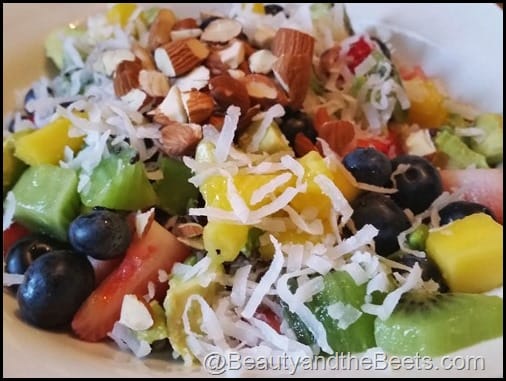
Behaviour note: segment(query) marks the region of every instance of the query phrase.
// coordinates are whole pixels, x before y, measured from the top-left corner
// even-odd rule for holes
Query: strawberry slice
[[[115,322],[120,319],[121,305],[125,294],[134,294],[140,297],[147,294],[149,281],[156,285],[158,295],[164,295],[168,286],[167,282],[159,283],[158,278],[158,271],[163,270],[169,273],[174,263],[183,261],[190,253],[189,248],[177,240],[172,234],[154,220],[142,238],[135,238],[118,268],[111,273],[88,298],[80,308],[72,321],[72,327],[77,336],[86,341],[98,341],[105,338],[112,329]]]
[[[346,55],[348,63],[348,68],[354,73],[356,67],[366,59],[371,53],[373,49],[371,45],[366,41],[364,37],[360,37],[359,40],[351,44],[349,50]]]

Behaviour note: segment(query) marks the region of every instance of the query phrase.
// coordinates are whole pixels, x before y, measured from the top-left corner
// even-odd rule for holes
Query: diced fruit
[[[12,191],[15,197],[16,205],[14,219],[34,231],[48,234],[62,241],[66,241],[68,228],[71,221],[78,215],[80,204],[77,189],[78,179],[75,171],[50,165],[32,166],[26,170],[16,184]]]
[[[488,165],[485,156],[472,150],[457,136],[446,130],[441,130],[437,135],[434,141],[439,152],[442,152],[449,157],[451,165],[456,168],[464,169],[470,166],[474,166],[478,168],[488,168]]]
[[[501,286],[503,277],[503,231],[502,226],[496,222],[489,216],[483,213],[478,213],[463,218],[436,230],[430,231],[426,243],[426,250],[430,258],[434,260],[440,269],[444,278],[453,292],[464,292],[479,293]]]
[[[247,225],[243,225],[211,221],[204,227],[203,238],[204,246],[208,252],[208,254],[213,260],[213,262],[219,263],[232,261],[238,256],[240,251],[244,248],[248,240],[249,227]]]
[[[93,290],[95,281],[93,269],[86,257],[70,251],[54,251],[38,257],[30,266],[26,272],[24,282],[20,285],[17,295],[21,315],[27,322],[42,328],[55,328],[69,324],[81,304]]]
[[[282,151],[292,152],[287,139],[286,139],[278,125],[274,121],[267,129],[259,143],[258,150],[260,152],[265,152],[271,154],[278,153]],[[242,149],[247,150],[255,134],[260,126],[261,122],[254,122],[244,131],[239,140],[239,144]]]
[[[383,321],[377,317],[375,324],[375,332],[376,344],[388,353],[394,355],[416,355],[437,356],[447,354],[482,341],[501,336],[503,331],[503,303],[501,298],[494,296],[490,296],[470,294],[437,294],[420,301],[404,297],[389,318]]]
[[[81,148],[83,143],[83,137],[77,137],[73,138],[68,135],[72,123],[66,118],[60,117],[41,128],[16,140],[15,145],[15,156],[24,162],[29,165],[52,164],[56,165],[63,159],[65,146],[69,147],[75,152]]]
[[[343,164],[351,173],[357,181],[378,186],[385,186],[390,179],[392,168],[389,158],[383,153],[373,148],[362,148],[358,147],[346,155],[343,159]]]
[[[484,135],[475,138],[471,138],[471,143],[470,145],[473,150],[485,156],[489,165],[496,165],[502,162],[503,158],[503,120],[502,115],[496,114],[481,114],[476,121],[476,126],[484,132]]]
[[[88,341],[98,341],[106,337],[107,333],[110,332],[115,322],[120,318],[121,306],[125,294],[132,294],[141,297],[147,294],[149,282],[154,282],[158,295],[163,295],[167,288],[167,284],[158,281],[158,270],[164,270],[169,274],[174,263],[183,261],[190,253],[189,248],[177,240],[174,236],[155,221],[153,221],[143,237],[139,239],[136,235],[127,252],[124,259],[117,269],[112,272],[87,299],[76,314],[72,322],[72,327],[75,333],[82,339]]]
[[[165,157],[160,160],[160,168],[163,173],[163,178],[155,183],[153,187],[158,197],[158,206],[173,215],[182,215],[187,212],[189,203],[193,200],[198,200],[199,196],[199,190],[187,180],[192,176],[191,170],[182,162],[172,158]]]
[[[137,338],[140,340],[145,341],[151,344],[156,341],[166,339],[168,336],[168,329],[166,317],[164,309],[160,305],[157,301],[152,301],[149,305],[150,311],[153,318],[153,325],[149,329],[142,331],[136,331]]]
[[[484,213],[489,215],[495,219],[495,217],[490,209],[480,204],[472,202],[466,201],[456,201],[450,203],[444,207],[439,211],[440,221],[440,225],[445,225],[451,222],[465,217],[477,213]]]
[[[184,327],[183,320],[183,316],[188,298],[192,295],[198,295],[205,299],[208,304],[211,306],[217,297],[221,287],[218,282],[213,281],[206,287],[202,286],[198,278],[195,277],[188,281],[182,281],[180,277],[174,276],[169,282],[169,289],[163,304],[166,314],[168,324],[169,338],[171,344],[174,350],[182,356],[185,361],[191,363],[193,356],[187,345],[187,338]],[[188,318],[193,332],[199,332],[202,321],[202,316],[198,304],[194,302],[188,311]],[[212,270],[219,274],[223,271],[220,266],[216,269]]]
[[[324,325],[327,335],[327,340],[331,348],[336,352],[342,353],[353,352],[361,352],[371,347],[375,347],[374,330],[374,316],[368,314],[362,313],[355,321],[348,325],[345,321],[337,321],[329,315],[328,307],[340,302],[346,307],[352,307],[359,311],[364,302],[366,291],[366,284],[358,286],[353,279],[347,272],[341,271],[328,273],[324,278],[324,290],[314,296],[312,300],[306,304],[320,322]],[[285,308],[284,313],[290,326],[294,331],[298,340],[305,344],[310,345],[314,343],[314,338],[305,325],[300,320],[297,316]],[[338,328],[340,323],[345,324],[346,328]]]
[[[15,149],[16,140],[30,132],[32,132],[27,130],[15,133],[3,140],[3,196],[5,197],[8,191],[12,188],[23,172],[26,168],[26,164],[14,155]]]
[[[416,77],[414,78],[403,82],[406,91],[411,104],[410,107],[408,116],[410,123],[416,123],[423,127],[432,128],[440,127],[443,124],[447,117],[447,111],[444,105],[445,97],[441,94],[436,85],[432,80]]]
[[[58,69],[62,70],[65,64],[64,59],[64,55],[63,42],[66,37],[78,37],[82,36],[86,32],[85,28],[78,26],[72,28],[69,26],[52,31],[45,40],[45,53],[47,57],[51,59]]]
[[[89,185],[81,192],[81,199],[84,205],[90,207],[99,206],[117,210],[128,210],[133,211],[143,209],[155,205],[157,200],[156,194],[151,185],[145,173],[142,163],[138,161],[132,164],[129,155],[125,154],[114,155],[102,160],[100,164],[94,169],[90,179]]]
[[[464,170],[440,170],[444,191],[453,191],[458,190],[462,193],[464,200],[478,203],[487,207],[491,210],[499,223],[503,222],[503,169],[468,169]]]
[[[121,27],[125,27],[130,19],[133,13],[137,9],[137,5],[133,3],[120,3],[115,5],[108,11],[106,16],[107,20],[110,24],[120,24]]]

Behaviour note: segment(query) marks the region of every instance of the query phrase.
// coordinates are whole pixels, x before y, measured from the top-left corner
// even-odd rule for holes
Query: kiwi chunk
[[[90,207],[100,206],[116,210],[125,210],[130,211],[141,210],[156,204],[157,198],[156,194],[145,173],[143,163],[136,161],[134,156],[129,152],[125,152],[117,155],[112,155],[102,160],[98,166],[94,169],[90,179],[89,186],[85,187],[81,193],[81,200],[84,205]]]
[[[375,322],[375,336],[377,345],[389,353],[395,355],[412,355],[416,354],[432,356],[443,355],[474,344],[501,336],[503,329],[503,303],[501,298],[494,296],[489,296],[478,294],[435,294],[428,296],[420,297],[414,294],[405,294],[390,317],[384,321],[378,318]]]
[[[344,353],[353,352],[351,353],[361,352],[371,347],[375,347],[374,330],[374,316],[364,313],[354,322],[345,329],[339,328],[338,322],[329,315],[328,307],[339,302],[353,307],[359,311],[364,302],[366,294],[366,284],[361,285],[357,285],[351,276],[345,271],[335,271],[324,276],[324,288],[321,292],[314,296],[312,300],[306,304],[312,312],[325,328],[327,335],[327,340],[330,346],[335,352]],[[290,327],[296,335],[298,341],[308,345],[314,344],[314,340],[313,336],[302,321],[296,315],[285,308],[284,315]]]
[[[79,212],[80,204],[77,189],[78,179],[74,170],[62,168],[52,165],[31,166],[24,172],[12,190],[16,201],[14,219],[32,230],[50,235],[59,240],[67,241],[67,231],[71,221],[76,217]]]

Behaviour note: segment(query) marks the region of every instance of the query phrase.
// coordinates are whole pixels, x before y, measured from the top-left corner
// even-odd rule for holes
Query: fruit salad
[[[287,355],[291,357],[359,353],[375,348],[393,355],[441,356],[474,344],[502,336],[503,298],[486,294],[503,284],[503,171],[503,115],[473,109],[452,99],[440,81],[419,67],[403,67],[396,58],[395,48],[384,35],[355,33],[343,4],[256,4],[233,4],[227,14],[205,13],[183,18],[168,7],[143,8],[134,4],[114,4],[104,13],[53,31],[46,39],[46,54],[58,74],[32,83],[20,105],[5,119],[3,141],[3,241],[5,292],[16,295],[21,319],[40,329],[68,329],[77,339],[94,342],[113,339],[119,347],[141,358],[160,351],[189,365],[201,362],[211,353],[236,353],[258,356]]]

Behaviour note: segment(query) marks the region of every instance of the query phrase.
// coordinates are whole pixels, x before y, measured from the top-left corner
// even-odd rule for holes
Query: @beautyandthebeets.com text
[[[264,371],[286,373],[292,375],[302,371],[429,371],[485,371],[485,358],[481,356],[444,356],[436,360],[431,357],[418,355],[412,356],[394,356],[381,352],[376,352],[366,356],[358,356],[351,354],[337,354],[330,356],[293,357],[285,353],[279,355],[263,356],[249,356],[236,352],[222,353],[214,352],[207,355],[202,362],[206,371],[212,375],[219,375],[227,373],[241,373],[247,371]]]

